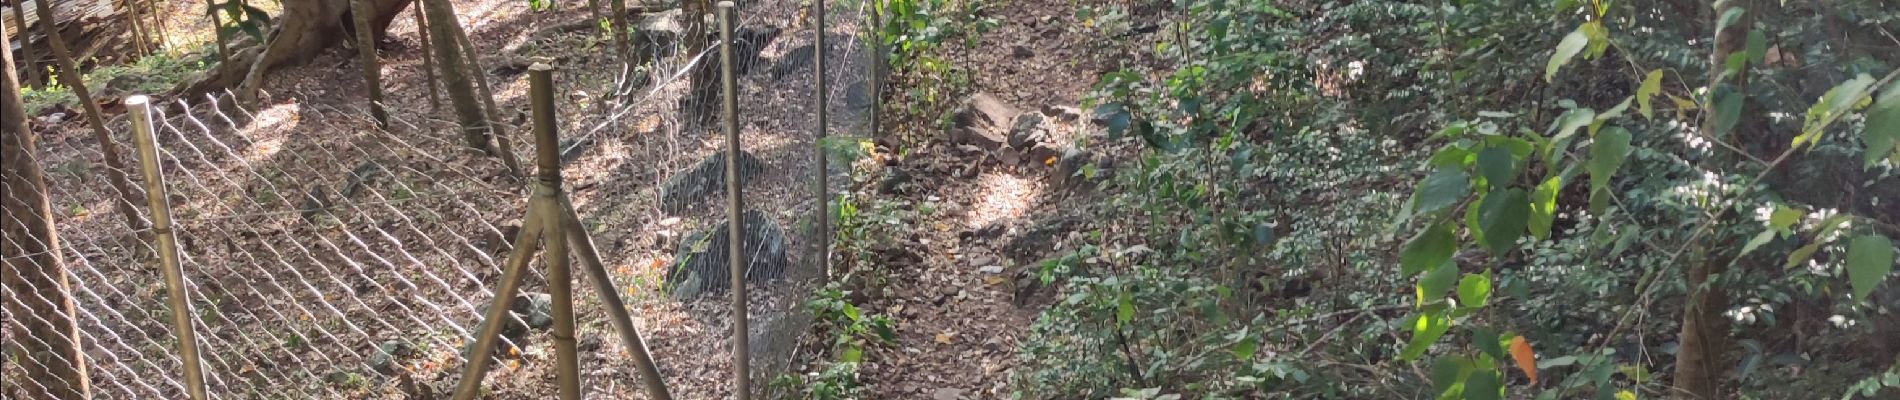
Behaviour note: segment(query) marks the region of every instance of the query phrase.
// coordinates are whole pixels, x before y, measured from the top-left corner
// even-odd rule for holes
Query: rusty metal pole
[[[560,199],[560,205],[564,209],[563,224],[567,232],[567,242],[578,257],[583,271],[591,278],[597,291],[601,294],[603,304],[624,345],[632,356],[634,364],[646,387],[649,398],[655,400],[672,400],[671,396],[645,343],[631,320],[629,312],[613,283],[591,237],[581,222],[569,199],[564,194]]]
[[[127,107],[143,173],[148,205],[152,214],[160,266],[165,281],[172,320],[172,328],[177,339],[178,356],[182,362],[186,391],[191,399],[204,400],[208,398],[198,345],[192,316],[196,315],[191,309],[177,250],[177,240],[172,230],[168,192],[160,168],[148,96],[136,95],[123,100]]]
[[[530,95],[538,172],[537,190],[530,210],[541,213],[545,222],[545,258],[549,268],[547,274],[554,324],[552,335],[556,356],[557,383],[561,400],[580,400],[582,396],[578,358],[571,272],[564,219],[564,208],[558,199],[562,196],[558,136],[557,116],[554,100],[553,67],[544,63],[536,63],[529,67]]]
[[[829,226],[830,212],[829,208],[828,181],[829,166],[824,142],[827,137],[828,91],[826,61],[827,46],[825,41],[827,33],[825,0],[814,0],[813,11],[817,33],[814,46],[815,96],[816,107],[815,158],[817,173],[815,185],[816,204],[815,243],[814,256],[819,270],[829,278],[829,248],[831,237]]]
[[[720,32],[721,74],[723,98],[723,128],[727,138],[726,161],[726,178],[729,201],[728,207],[729,229],[730,292],[733,315],[732,342],[735,398],[743,400],[751,397],[748,352],[748,326],[746,279],[746,258],[743,250],[745,238],[744,231],[742,179],[740,172],[740,147],[737,112],[734,48],[735,41],[733,24],[735,4],[731,1],[722,1],[716,4]]]
[[[476,398],[492,354],[505,320],[513,317],[508,315],[512,301],[518,291],[527,266],[535,250],[534,244],[540,242],[544,226],[540,213],[534,212],[532,203],[524,218],[519,233],[513,245],[512,250],[504,265],[503,274],[495,291],[495,297],[489,305],[481,327],[475,335],[475,341],[468,354],[468,362],[452,398],[458,400],[470,400]]]

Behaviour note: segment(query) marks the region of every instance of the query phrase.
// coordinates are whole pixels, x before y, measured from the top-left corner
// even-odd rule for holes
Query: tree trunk
[[[121,14],[130,29],[131,50],[135,56],[140,57],[146,56],[151,54],[149,35],[146,28],[140,11],[135,0],[124,0],[118,4]]]
[[[34,55],[27,30],[24,7],[17,4],[11,7],[15,23],[19,30],[18,36],[21,41],[22,55],[18,58],[20,66],[25,72],[23,82],[33,88],[38,89],[44,88],[43,70],[36,65],[38,58]],[[6,65],[11,66],[12,61]]]
[[[228,45],[228,38],[223,28],[223,24],[220,17],[221,12],[221,8],[217,6],[215,0],[206,0],[206,6],[209,11],[208,16],[212,24],[213,33],[221,69],[235,67],[231,62],[232,55]],[[288,5],[285,10],[288,11]]]
[[[1723,357],[1728,331],[1727,319],[1722,315],[1727,306],[1726,289],[1718,282],[1712,282],[1724,273],[1732,260],[1727,257],[1709,255],[1730,251],[1726,246],[1705,246],[1690,244],[1697,247],[1686,275],[1688,298],[1683,312],[1673,384],[1678,394],[1693,399],[1722,399],[1721,382],[1725,364]],[[1726,85],[1733,85],[1736,94],[1740,96],[1743,79],[1738,76],[1728,76],[1723,72],[1727,58],[1740,48],[1746,35],[1744,21],[1716,30],[1710,60],[1710,91],[1712,100],[1716,90]],[[1716,112],[1707,112],[1701,128],[1705,137],[1720,137],[1716,131]],[[1718,16],[1740,6],[1740,0],[1719,0],[1712,14]],[[1706,160],[1717,163],[1723,160]]]
[[[430,112],[439,112],[440,98],[436,84],[437,80],[432,51],[428,34],[429,30],[425,12],[420,0],[414,0],[414,6],[411,12],[414,18],[419,38],[419,47],[421,52],[425,76],[424,84],[427,89],[430,108]]]
[[[383,90],[381,82],[380,65],[376,53],[377,36],[372,28],[368,0],[351,0],[352,10],[351,14],[357,34],[359,58],[359,63],[363,73],[365,85],[368,91],[369,107],[373,118],[377,121],[379,128],[388,129],[388,116],[384,105]]]
[[[95,132],[94,138],[100,146],[110,184],[119,195],[117,207],[126,219],[128,230],[141,232],[147,228],[145,221],[139,216],[136,205],[142,200],[138,193],[132,191],[125,166],[119,157],[118,147],[105,123],[102,110],[94,101],[83,80],[83,75],[77,67],[62,38],[58,35],[56,24],[49,22],[57,20],[48,1],[36,1],[37,11],[60,70],[58,76],[66,87],[73,93],[84,109],[86,120]]]
[[[692,63],[692,71],[689,79],[689,92],[683,102],[685,116],[690,125],[708,127],[713,115],[712,109],[718,93],[718,55],[708,54],[696,63]],[[684,43],[686,51],[681,54],[691,62],[693,57],[699,57],[708,50],[710,44],[706,21],[707,17],[712,11],[711,0],[683,0]]]
[[[513,176],[523,176],[523,172],[513,150],[507,125],[496,120],[501,114],[494,100],[494,96],[486,77],[486,70],[480,60],[479,51],[474,47],[465,30],[457,23],[452,26],[455,36],[463,51],[467,55],[465,68],[473,78],[479,91],[480,99],[488,119],[486,121],[491,128],[500,157]]]
[[[0,74],[0,164],[0,237],[0,289],[0,301],[5,303],[16,345],[22,354],[5,355],[18,362],[32,384],[21,384],[28,398],[63,399],[85,399],[91,396],[87,366],[81,348],[74,304],[52,220],[47,188],[35,152],[35,137],[26,128],[24,108],[15,71],[10,67]],[[0,65],[12,65],[13,59],[9,46],[0,45]]]
[[[186,94],[210,92],[235,85],[240,101],[254,104],[266,74],[275,68],[311,60],[324,49],[341,41],[348,31],[354,30],[353,22],[345,19],[350,6],[349,0],[307,0],[283,2],[284,8],[263,45],[231,53],[229,61],[207,75],[183,84],[180,90]],[[400,12],[409,4],[411,0],[368,0],[370,10],[372,35],[380,35]]]
[[[490,144],[490,127],[470,74],[479,72],[467,70],[463,48],[458,40],[459,20],[451,3],[447,0],[423,0],[430,25],[430,39],[437,58],[436,64],[441,70],[442,83],[462,129],[466,145],[492,155],[496,152]]]

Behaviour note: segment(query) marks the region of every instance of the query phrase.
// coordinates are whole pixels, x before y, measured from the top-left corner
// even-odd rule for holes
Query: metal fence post
[[[728,195],[730,286],[734,323],[732,329],[734,373],[734,396],[738,399],[749,399],[751,394],[748,352],[748,326],[746,279],[746,258],[744,252],[744,230],[742,180],[740,157],[741,149],[738,130],[734,50],[734,2],[721,0],[716,6],[720,31],[721,75],[723,98],[723,127],[727,138],[726,177]]]
[[[128,108],[143,174],[148,203],[153,217],[152,227],[157,243],[160,268],[166,284],[174,334],[178,338],[177,352],[182,363],[186,389],[191,399],[204,400],[208,398],[193,321],[194,314],[191,309],[177,250],[177,239],[172,230],[168,192],[160,170],[149,100],[147,96],[138,95],[127,98],[124,103]]]

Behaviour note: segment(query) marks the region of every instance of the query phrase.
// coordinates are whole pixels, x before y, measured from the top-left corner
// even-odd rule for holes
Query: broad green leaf
[[[1719,87],[1713,97],[1714,110],[1714,137],[1725,137],[1739,121],[1744,102],[1744,95],[1730,86],[1725,85]]]
[[[1401,359],[1407,361],[1414,361],[1421,356],[1447,332],[1453,322],[1444,312],[1435,312],[1420,314],[1413,323],[1413,335],[1410,341],[1401,353]]]
[[[1850,242],[1847,258],[1847,271],[1857,300],[1864,300],[1886,277],[1892,270],[1895,258],[1895,250],[1894,243],[1886,237],[1876,234],[1857,236]]]
[[[840,356],[841,361],[852,363],[858,362],[862,360],[862,347],[858,346],[848,346]]]
[[[1458,278],[1459,270],[1455,262],[1447,261],[1420,278],[1416,288],[1417,292],[1417,302],[1421,304],[1442,299]]]
[[[1442,396],[1455,391],[1461,392],[1466,378],[1473,369],[1476,363],[1472,359],[1461,357],[1445,356],[1439,358],[1434,362],[1431,373],[1433,386],[1438,395]]]
[[[1862,74],[1855,78],[1842,83],[1831,89],[1807,111],[1802,134],[1795,138],[1793,145],[1798,147],[1805,143],[1816,140],[1831,119],[1838,119],[1840,115],[1850,110],[1867,97],[1869,88],[1876,81],[1870,76]]]
[[[1638,113],[1647,119],[1653,118],[1653,112],[1652,101],[1653,97],[1661,91],[1661,81],[1663,77],[1663,72],[1660,68],[1649,72],[1635,95],[1638,103]]]
[[[1505,351],[1499,335],[1493,331],[1489,329],[1477,327],[1470,328],[1472,343],[1485,354],[1496,360],[1506,359],[1508,355]]]
[[[1475,371],[1465,380],[1464,400],[1497,400],[1502,398],[1503,387],[1499,376],[1499,371],[1492,369]]]
[[[1419,214],[1430,214],[1454,206],[1470,192],[1470,185],[1466,173],[1460,169],[1444,167],[1440,167],[1421,183],[1415,196],[1415,211]]]
[[[1736,6],[1738,7],[1732,7],[1721,15],[1718,21],[1715,31],[1719,32],[1725,29],[1729,26],[1739,22],[1745,11],[1742,7]]]
[[[1610,44],[1607,31],[1602,24],[1600,19],[1581,24],[1578,29],[1584,32],[1589,41],[1588,45],[1584,54],[1586,59],[1593,59],[1602,55],[1607,49]]]
[[[1428,164],[1435,167],[1452,168],[1462,168],[1468,163],[1475,159],[1472,152],[1463,147],[1453,146],[1448,146],[1435,153]]]
[[[1460,307],[1481,307],[1487,305],[1492,289],[1492,283],[1490,278],[1483,274],[1466,274],[1459,282],[1458,292]]]
[[[1515,245],[1516,240],[1524,234],[1528,225],[1530,207],[1528,195],[1521,189],[1514,188],[1503,191],[1494,190],[1485,197],[1480,213],[1480,222],[1484,234],[1482,242],[1493,254],[1501,254]]]
[[[1592,191],[1601,190],[1606,188],[1611,178],[1625,161],[1629,153],[1632,139],[1630,132],[1620,127],[1610,127],[1597,135],[1590,147],[1590,159],[1586,167],[1590,174]]]
[[[1450,260],[1457,248],[1455,233],[1452,226],[1444,223],[1440,223],[1431,226],[1420,232],[1407,243],[1401,255],[1402,272],[1407,276],[1413,276],[1428,269],[1442,264]]]
[[[1624,390],[1616,393],[1614,398],[1617,400],[1638,400],[1637,396],[1632,392],[1628,390]]]
[[[1552,176],[1539,185],[1531,196],[1531,210],[1529,224],[1532,235],[1540,240],[1548,238],[1554,221],[1556,200],[1562,187],[1562,176]]]
[[[1107,103],[1097,107],[1095,111],[1095,118],[1105,121],[1108,135],[1112,140],[1121,137],[1129,128],[1132,122],[1132,115],[1121,103]]]
[[[1810,260],[1820,247],[1827,242],[1818,240],[1798,248],[1789,254],[1783,268],[1792,268]]]
[[[1558,45],[1546,66],[1546,82],[1552,82],[1557,71],[1588,46],[1590,42],[1589,36],[1580,25],[1579,29],[1567,35]]]
[[[1488,147],[1478,153],[1476,159],[1477,169],[1491,187],[1500,187],[1508,184],[1517,174],[1514,158],[1510,150],[1498,147]]]
[[[1577,108],[1568,111],[1564,114],[1560,115],[1553,124],[1550,137],[1553,142],[1574,135],[1576,130],[1588,126],[1594,119],[1596,115],[1593,109],[1585,108]]]
[[[1591,136],[1595,135],[1603,125],[1610,121],[1622,116],[1631,104],[1634,97],[1630,97],[1609,109],[1597,114],[1590,125],[1588,131]]]
[[[1751,30],[1747,37],[1746,46],[1746,53],[1748,57],[1748,62],[1752,64],[1759,65],[1764,61],[1767,49],[1767,39],[1765,33],[1761,30]]]
[[[1739,257],[1747,255],[1759,247],[1766,244],[1776,237],[1776,231],[1772,230],[1768,230],[1760,233],[1755,236],[1748,242],[1744,246],[1741,251],[1737,256]]]
[[[1252,335],[1248,335],[1236,343],[1232,351],[1236,360],[1251,360],[1253,356],[1257,353],[1258,345],[1257,338]]]
[[[1803,217],[1807,214],[1801,209],[1784,206],[1778,206],[1771,214],[1769,224],[1770,228],[1776,232],[1785,233],[1791,232],[1791,227]]]
[[[1866,146],[1865,159],[1865,167],[1871,167],[1900,147],[1900,80],[1896,80],[1880,91],[1878,98],[1867,112],[1863,140]]]

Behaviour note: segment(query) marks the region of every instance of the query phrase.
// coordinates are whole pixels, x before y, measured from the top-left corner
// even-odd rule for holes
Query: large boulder
[[[663,183],[659,193],[662,210],[671,213],[677,213],[689,210],[700,210],[718,207],[720,203],[708,200],[723,199],[723,196],[712,197],[716,194],[724,194],[726,187],[726,152],[720,152],[707,157],[687,169],[677,172]],[[741,150],[739,154],[740,173],[745,176],[756,175],[764,170],[764,163],[748,152]]]
[[[1008,143],[1008,135],[1016,119],[1022,112],[998,98],[987,93],[977,93],[966,99],[959,107],[953,116],[952,139],[958,144],[971,145],[987,150],[996,150]]]
[[[705,294],[722,292],[728,288],[730,281],[728,253],[730,249],[728,220],[723,220],[689,235],[681,242],[674,262],[666,274],[666,284],[675,298],[690,298]],[[762,283],[781,278],[788,263],[786,238],[780,226],[764,213],[756,210],[748,210],[743,215],[745,241],[743,250],[747,261],[747,282]]]

